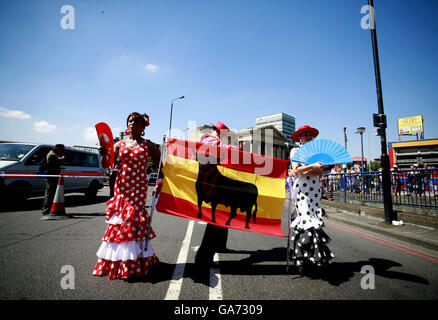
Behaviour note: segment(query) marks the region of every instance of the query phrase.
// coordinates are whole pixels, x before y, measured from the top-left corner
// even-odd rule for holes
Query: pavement
[[[346,204],[340,202],[323,200],[322,203],[328,214],[328,221],[332,220],[342,222],[354,227],[360,228],[408,242],[434,250],[438,250],[438,218],[428,217],[421,219],[412,215],[408,215],[401,213],[397,213],[398,221],[403,221],[403,224],[398,226],[385,223],[384,214],[383,209]]]

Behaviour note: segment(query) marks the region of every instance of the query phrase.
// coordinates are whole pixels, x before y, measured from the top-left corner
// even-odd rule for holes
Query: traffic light
[[[381,128],[385,128],[387,127],[387,123],[386,116],[385,114],[373,114],[373,126],[376,127]]]

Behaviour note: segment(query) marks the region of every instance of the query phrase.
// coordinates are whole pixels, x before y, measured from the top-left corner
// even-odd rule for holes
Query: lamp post
[[[368,0],[370,13],[370,18],[371,28],[370,26],[372,44],[375,76],[378,107],[378,114],[373,114],[373,119],[374,127],[377,127],[377,135],[379,135],[381,139],[381,153],[382,175],[383,198],[385,217],[385,223],[390,224],[393,220],[397,220],[397,214],[393,211],[392,202],[391,181],[389,163],[389,157],[387,153],[386,138],[386,116],[384,113],[382,91],[378,50],[376,31],[375,14],[373,0]]]
[[[173,106],[173,102],[177,100],[185,98],[183,97],[185,96],[181,96],[177,98],[171,100],[171,107],[170,116],[169,133],[168,132],[169,139],[171,136],[171,130],[172,120]]]
[[[344,144],[346,151],[347,149],[347,138],[346,129],[346,125],[343,126],[344,136]]]
[[[342,178],[344,190],[344,203],[346,203],[346,194],[347,190],[346,183],[346,172],[347,168],[345,164],[343,166],[343,173]],[[346,129],[347,129],[346,125],[343,126],[344,136],[344,144],[346,151],[347,149],[347,138]]]
[[[363,152],[363,133],[365,132],[366,128],[364,127],[361,127],[357,128],[356,134],[357,133],[359,133],[361,137],[361,160],[362,172],[364,169]]]

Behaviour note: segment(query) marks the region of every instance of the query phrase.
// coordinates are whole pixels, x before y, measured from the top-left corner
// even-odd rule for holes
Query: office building
[[[291,138],[292,135],[295,131],[295,118],[282,112],[274,114],[260,117],[256,119],[256,128],[261,128],[272,125],[274,127],[283,134],[286,139],[286,143],[289,149],[297,145],[295,143]]]

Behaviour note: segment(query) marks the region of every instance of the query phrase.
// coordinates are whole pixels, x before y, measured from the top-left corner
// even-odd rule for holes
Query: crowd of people
[[[399,195],[403,192],[408,196],[420,196],[424,195],[431,196],[435,196],[434,179],[438,178],[437,172],[426,163],[423,163],[423,168],[419,168],[419,164],[414,164],[410,166],[410,169],[400,170],[397,164],[394,164],[391,172],[393,189],[393,196]]]
[[[378,194],[382,192],[382,168],[372,172],[362,170],[361,166],[346,165],[343,169],[336,164],[330,171],[326,171],[321,178],[321,183],[325,195],[329,200],[333,200],[333,192],[338,191],[346,191],[351,193]],[[394,196],[430,196],[432,197],[437,195],[436,188],[434,182],[438,177],[438,171],[428,165],[428,163],[423,163],[423,168],[419,168],[418,164],[411,165],[409,169],[400,169],[396,163],[391,169],[390,177],[391,175],[392,192]]]

